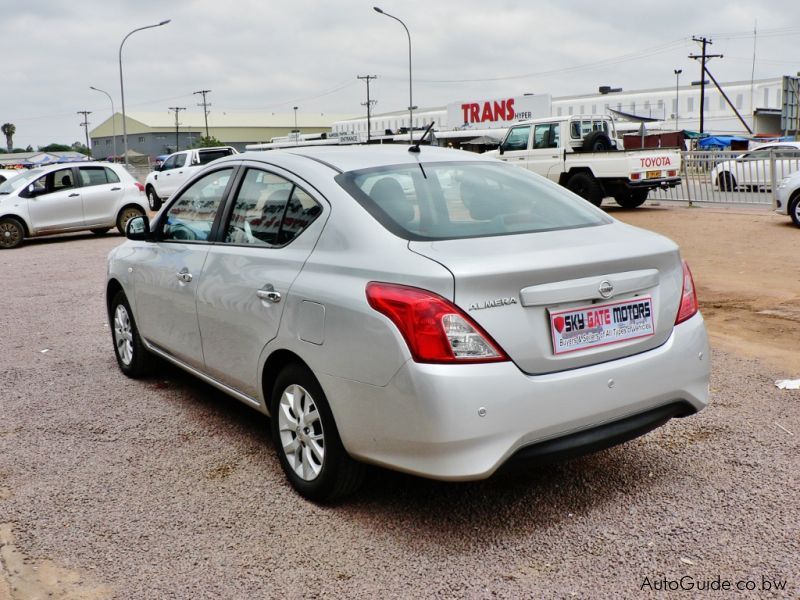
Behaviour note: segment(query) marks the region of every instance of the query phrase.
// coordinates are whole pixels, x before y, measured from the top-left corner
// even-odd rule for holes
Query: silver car
[[[116,357],[123,372],[134,378],[150,372],[156,356],[171,362],[269,416],[277,451],[288,479],[302,496],[325,502],[356,490],[369,463],[440,480],[482,480],[510,461],[543,462],[597,450],[637,437],[671,419],[696,413],[708,403],[709,349],[691,275],[674,243],[658,235],[620,223],[558,185],[522,169],[471,153],[428,147],[410,153],[407,146],[364,146],[247,153],[214,162],[179,189],[151,225],[144,216],[128,223],[128,241],[111,252],[108,262],[107,302]]]

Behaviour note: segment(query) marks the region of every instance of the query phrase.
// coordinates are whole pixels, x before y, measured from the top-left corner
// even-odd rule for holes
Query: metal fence
[[[782,179],[800,169],[800,149],[791,148],[786,150],[774,149],[743,151],[682,151],[682,185],[664,190],[651,190],[648,199],[711,203],[773,204],[775,192]]]

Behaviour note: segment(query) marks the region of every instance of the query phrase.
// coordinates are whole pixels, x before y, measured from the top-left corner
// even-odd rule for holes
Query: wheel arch
[[[31,237],[31,231],[26,220],[22,216],[12,213],[7,214],[0,214],[0,220],[7,218],[12,219],[18,222],[22,225],[25,237]]]
[[[282,348],[273,351],[266,360],[262,368],[261,383],[261,388],[264,404],[265,411],[269,414],[272,394],[272,390],[280,373],[288,364],[295,363],[299,364],[303,366],[313,373],[313,371],[306,361],[293,351]]]
[[[568,171],[562,172],[559,178],[559,184],[566,187],[566,183],[575,175],[581,173],[587,174],[596,179],[594,174],[589,167],[585,166],[581,167],[571,167]]]
[[[119,281],[115,278],[111,278],[107,283],[106,290],[106,306],[109,319],[111,318],[111,303],[114,297],[119,291],[123,291],[123,287]]]

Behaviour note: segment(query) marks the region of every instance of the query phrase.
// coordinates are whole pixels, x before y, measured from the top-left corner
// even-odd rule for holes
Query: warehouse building
[[[211,113],[208,117],[208,135],[243,152],[247,144],[270,142],[271,138],[289,135],[297,128],[301,134],[329,132],[333,123],[350,117],[351,115],[312,113],[297,113],[296,118],[294,113]],[[126,112],[126,122],[129,154],[133,156],[144,155],[153,159],[157,156],[167,154],[190,147],[206,134],[204,112],[179,112],[179,124],[176,130],[174,112],[158,112]],[[116,155],[121,156],[124,150],[122,118],[121,113],[117,113],[90,131],[93,159],[105,159],[114,155],[116,133]]]

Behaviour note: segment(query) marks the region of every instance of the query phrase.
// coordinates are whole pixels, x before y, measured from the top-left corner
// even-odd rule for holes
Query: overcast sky
[[[172,18],[171,24],[132,35],[124,45],[123,62],[127,111],[164,111],[176,105],[199,111],[193,91],[210,88],[211,112],[290,112],[295,104],[301,112],[358,114],[364,112],[365,84],[356,75],[379,75],[370,87],[378,112],[405,109],[408,104],[407,38],[400,24],[371,10],[375,3],[404,21],[411,32],[415,106],[431,107],[459,100],[504,97],[528,92],[564,95],[595,92],[600,84],[633,89],[675,85],[674,69],[683,68],[682,82],[699,79],[699,64],[686,56],[700,50],[690,37],[704,35],[714,39],[709,51],[726,55],[709,64],[718,81],[750,80],[755,26],[757,21],[755,78],[764,78],[800,72],[800,1],[693,0],[600,2],[593,1],[349,0],[326,2],[309,0],[65,1],[27,2],[0,0],[0,38],[3,48],[0,72],[0,122],[16,124],[15,147],[84,140],[79,110],[94,111],[88,118],[93,127],[111,115],[108,98],[89,89],[91,85],[109,91],[120,111],[118,46],[129,30]]]

